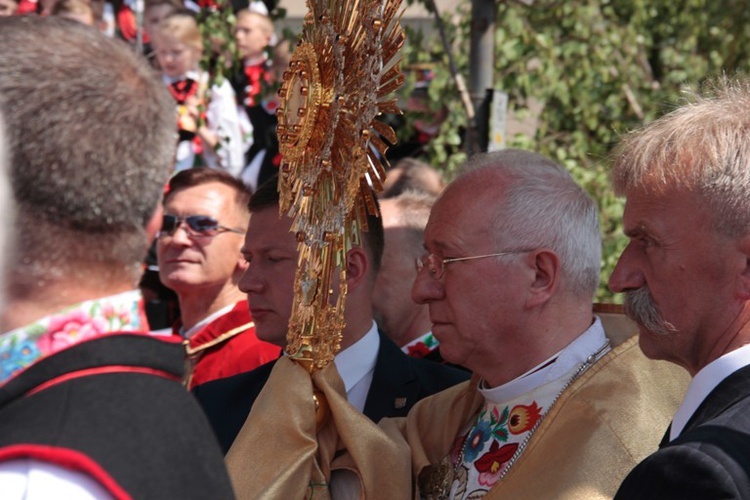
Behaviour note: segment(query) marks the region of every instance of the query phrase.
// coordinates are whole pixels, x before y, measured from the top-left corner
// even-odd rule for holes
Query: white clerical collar
[[[347,393],[367,375],[374,370],[378,354],[380,341],[379,336],[375,322],[373,321],[372,326],[364,336],[352,345],[341,351],[335,356],[334,360],[337,370],[343,381]]]
[[[672,421],[670,433],[670,441],[678,437],[685,427],[690,418],[704,400],[723,380],[736,371],[750,364],[750,345],[745,345],[718,358],[707,365],[695,375],[689,385],[685,396]]]
[[[568,373],[583,362],[590,356],[600,351],[607,341],[605,333],[599,318],[595,317],[593,324],[573,341],[560,351],[513,380],[502,385],[492,388],[486,388],[484,380],[480,382],[479,390],[486,400],[496,403],[511,400],[530,392],[553,380],[557,379]],[[609,350],[607,349],[599,353],[599,358]]]
[[[236,305],[236,303],[232,303],[206,317],[197,323],[191,328],[186,331],[183,326],[180,326],[179,331],[180,336],[186,339],[190,339],[194,335],[214,320],[230,312]]]

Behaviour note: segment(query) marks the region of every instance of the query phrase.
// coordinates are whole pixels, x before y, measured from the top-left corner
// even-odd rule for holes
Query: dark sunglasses
[[[198,237],[213,237],[224,232],[232,232],[240,234],[245,234],[244,230],[221,226],[215,218],[201,215],[193,215],[185,217],[178,217],[174,215],[164,215],[162,221],[162,225],[157,237],[172,236],[182,223],[186,222],[186,232],[189,236]]]

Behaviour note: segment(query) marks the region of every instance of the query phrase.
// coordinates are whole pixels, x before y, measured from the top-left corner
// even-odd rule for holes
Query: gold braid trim
[[[198,353],[221,343],[228,339],[233,337],[245,331],[254,326],[254,322],[253,321],[235,328],[224,333],[212,340],[196,347],[192,348],[189,345],[189,339],[185,339],[183,342],[188,356],[192,356]]]

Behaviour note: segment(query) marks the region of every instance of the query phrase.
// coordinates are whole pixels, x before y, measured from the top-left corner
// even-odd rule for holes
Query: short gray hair
[[[717,231],[729,237],[736,237],[750,232],[750,82],[729,79],[724,77],[706,86],[703,92],[696,92],[689,96],[686,104],[624,138],[613,154],[612,178],[617,195],[626,195],[633,190],[639,189],[655,193],[677,190],[693,191],[701,195],[710,206]]]
[[[11,180],[17,206],[17,242],[21,258],[13,267],[21,273],[40,275],[51,271],[64,272],[73,266],[98,263],[138,277],[147,246],[145,227],[153,215],[172,167],[175,144],[174,104],[165,87],[145,61],[120,41],[109,39],[90,27],[56,17],[19,16],[0,19],[0,54],[4,55],[0,69],[0,108],[5,118]]]
[[[601,262],[601,236],[597,209],[593,200],[573,179],[567,170],[547,157],[528,151],[507,149],[501,151],[473,156],[466,164],[462,177],[496,178],[505,184],[505,191],[496,204],[487,210],[495,210],[492,234],[498,249],[502,246],[507,249],[508,242],[512,242],[513,248],[550,248],[559,256],[563,274],[569,278],[568,289],[577,296],[592,297],[598,285]],[[494,185],[487,181],[488,189]]]

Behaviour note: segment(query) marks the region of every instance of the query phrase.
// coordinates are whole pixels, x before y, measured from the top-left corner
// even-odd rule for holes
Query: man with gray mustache
[[[639,345],[649,358],[669,361],[685,368],[693,378],[687,392],[658,450],[638,465],[624,480],[615,499],[729,499],[750,498],[750,298],[750,112],[750,82],[732,82],[725,79],[713,85],[708,92],[695,96],[688,105],[678,109],[625,138],[616,153],[613,170],[615,192],[627,198],[622,225],[630,240],[609,280],[611,290],[624,293],[627,314],[639,324]]]

